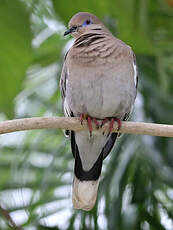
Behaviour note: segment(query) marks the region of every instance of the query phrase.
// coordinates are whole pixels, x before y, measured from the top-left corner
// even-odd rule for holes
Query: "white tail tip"
[[[94,206],[96,201],[98,188],[99,184],[99,179],[95,181],[81,181],[74,176],[73,186],[72,197],[73,204],[74,208],[79,209],[85,210],[87,211],[91,210]]]

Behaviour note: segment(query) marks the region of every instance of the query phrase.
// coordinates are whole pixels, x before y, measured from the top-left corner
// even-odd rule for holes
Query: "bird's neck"
[[[106,39],[107,34],[106,33],[102,33],[99,31],[94,31],[92,32],[83,34],[78,37],[75,41],[73,46],[77,48],[78,47],[87,47],[91,45],[92,44],[99,42],[101,42]]]
[[[99,65],[103,65],[108,62],[108,59],[110,59],[109,63],[111,63],[111,58],[113,54],[114,56],[114,52],[117,47],[116,42],[116,38],[110,33],[104,33],[100,31],[95,31],[91,33],[87,33],[83,34],[76,39],[70,51],[70,54],[73,61],[77,63],[80,61],[83,65],[92,66]]]

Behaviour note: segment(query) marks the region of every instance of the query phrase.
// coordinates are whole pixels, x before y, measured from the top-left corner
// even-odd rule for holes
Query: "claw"
[[[118,126],[117,131],[119,131],[121,127],[121,120],[120,119],[115,117],[114,120],[117,122]]]
[[[85,114],[81,114],[79,120],[80,118],[81,125],[83,125],[84,115]]]
[[[90,134],[90,138],[92,135],[92,119],[89,115],[87,118],[88,126]]]
[[[104,118],[106,119],[103,119],[101,124],[100,127],[102,128],[104,124],[108,122],[109,121],[108,118]]]
[[[95,123],[97,129],[99,129],[99,123],[96,118],[93,118],[93,122]]]
[[[121,127],[121,120],[119,118],[113,117],[111,118],[106,118],[102,120],[101,127],[102,129],[102,127],[106,122],[110,121],[109,128],[108,136],[111,132],[112,132],[115,120],[117,122],[118,126],[117,131],[119,131]]]
[[[82,126],[83,124],[83,120],[86,119],[87,121],[90,134],[90,138],[92,135],[92,129],[93,131],[92,120],[96,126],[97,129],[99,129],[99,121],[98,123],[97,119],[87,115],[88,114],[81,114],[79,118],[79,119],[81,123]]]
[[[115,118],[112,118],[109,125],[109,133],[111,133],[114,125],[115,120],[113,119]]]

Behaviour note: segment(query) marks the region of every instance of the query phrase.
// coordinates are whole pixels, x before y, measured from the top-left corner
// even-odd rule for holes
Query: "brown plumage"
[[[65,35],[71,33],[76,39],[73,45],[66,55],[62,72],[60,84],[63,100],[64,110],[65,116],[80,116],[84,114],[92,118],[102,119],[116,117],[116,119],[127,119],[135,100],[137,83],[137,73],[134,54],[130,47],[120,40],[113,36],[110,32],[96,16],[85,12],[81,12],[73,16],[69,23],[69,30],[65,31]],[[91,137],[88,132],[76,132],[71,131],[70,135],[72,150],[75,160],[75,173],[73,185],[73,201],[74,207],[86,210],[90,210],[95,204],[100,177],[103,159],[108,155],[112,148],[117,137],[116,133],[108,134],[103,134],[99,132],[93,132]]]

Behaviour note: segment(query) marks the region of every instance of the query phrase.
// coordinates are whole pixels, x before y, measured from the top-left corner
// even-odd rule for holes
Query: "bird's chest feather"
[[[102,70],[96,71],[85,69],[80,73],[79,70],[76,74],[73,72],[69,75],[69,79],[67,85],[67,98],[70,109],[72,110],[75,116],[79,116],[80,113],[85,113],[93,117],[100,118],[115,116],[121,117],[123,115],[129,110],[134,100],[134,92],[133,94],[134,88],[134,83],[124,78],[121,73],[115,73],[109,70],[104,73],[104,67]]]

